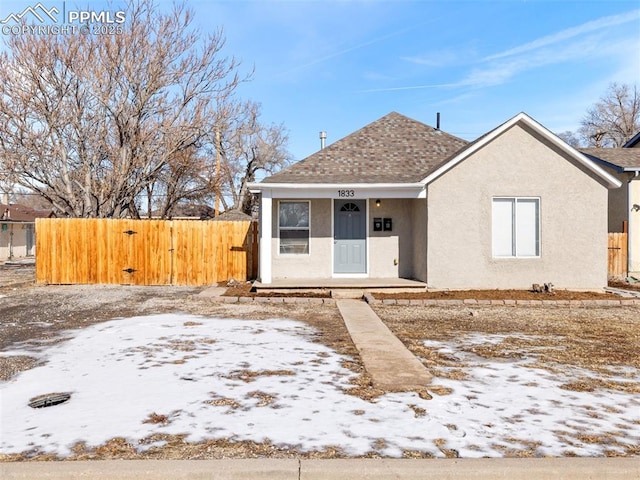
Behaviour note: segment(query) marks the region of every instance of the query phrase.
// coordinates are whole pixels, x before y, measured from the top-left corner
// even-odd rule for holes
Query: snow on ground
[[[313,340],[314,329],[301,322],[279,319],[257,321],[170,314],[116,320],[81,329],[62,343],[42,347],[37,354],[48,362],[0,385],[0,452],[9,454],[34,450],[67,456],[76,441],[95,447],[114,437],[124,437],[144,450],[150,446],[139,441],[155,433],[187,434],[190,442],[216,438],[262,441],[306,451],[338,446],[348,455],[358,456],[371,452],[398,458],[404,450],[416,450],[443,457],[442,449],[455,450],[462,457],[502,456],[508,449],[535,449],[536,455],[602,456],[606,450],[623,451],[622,445],[640,443],[640,398],[617,391],[574,392],[558,388],[574,377],[532,368],[524,361],[497,361],[473,357],[466,381],[436,379],[436,384],[453,389],[453,393],[423,400],[415,393],[389,393],[371,402],[343,393],[353,373],[341,366],[344,357]],[[36,410],[27,406],[31,398],[50,392],[72,392],[70,402]],[[466,359],[456,343],[426,342],[427,346]],[[609,437],[608,444],[579,438],[579,434]],[[168,423],[145,423],[153,413],[167,416]],[[498,341],[487,335],[486,342]]]

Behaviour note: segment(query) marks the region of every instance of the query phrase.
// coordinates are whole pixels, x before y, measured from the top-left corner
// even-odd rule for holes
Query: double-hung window
[[[310,218],[310,201],[280,201],[278,210],[279,246],[279,250],[280,254],[309,254]]]
[[[492,247],[493,257],[540,257],[540,199],[524,197],[495,197],[492,201]]]

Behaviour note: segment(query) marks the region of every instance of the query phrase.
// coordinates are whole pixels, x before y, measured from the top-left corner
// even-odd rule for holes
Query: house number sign
[[[339,189],[338,192],[338,197],[344,198],[348,198],[355,197],[355,190],[351,189]]]

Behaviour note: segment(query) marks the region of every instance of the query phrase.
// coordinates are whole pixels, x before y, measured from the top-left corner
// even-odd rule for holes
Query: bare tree
[[[576,148],[580,147],[581,145],[580,139],[576,136],[574,132],[570,131],[563,131],[565,132],[558,133],[557,136],[564,141],[564,142],[573,147]]]
[[[172,216],[174,211],[179,204],[192,203],[204,204],[212,202],[219,188],[220,177],[215,175],[215,171],[211,159],[211,148],[201,149],[192,148],[184,151],[169,161],[150,184],[146,188],[145,194],[147,202],[146,210],[149,217],[153,215],[165,218]]]
[[[58,213],[79,217],[115,217],[140,215],[137,200],[161,181],[168,204],[191,194],[202,160],[201,150],[213,128],[211,121],[230,99],[240,81],[237,61],[222,55],[224,38],[221,30],[203,39],[190,26],[194,14],[183,6],[176,6],[167,14],[159,13],[152,0],[131,0],[127,9],[127,21],[123,33],[115,35],[70,35],[42,36],[26,34],[9,36],[6,51],[0,54],[0,161],[18,184],[38,193],[51,202]]]
[[[247,186],[251,182],[255,181],[258,172],[273,173],[289,164],[292,158],[286,148],[288,137],[286,130],[282,124],[265,125],[259,121],[261,105],[250,101],[237,104],[234,113],[227,118],[231,121],[219,125],[221,130],[219,147],[222,158],[221,198],[226,209],[238,209],[250,214],[253,205],[252,198]]]
[[[47,201],[41,196],[32,192],[27,191],[19,188],[19,189],[13,191],[10,197],[11,203],[16,204],[28,207],[37,210],[42,210],[44,211],[51,210],[51,204]]]
[[[579,133],[583,140],[588,146],[599,147],[620,147],[640,130],[640,97],[636,86],[612,83],[605,94],[593,107],[588,110],[581,123]]]

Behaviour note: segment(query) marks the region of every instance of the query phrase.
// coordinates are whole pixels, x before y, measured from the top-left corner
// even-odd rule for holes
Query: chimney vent
[[[436,125],[436,129],[439,130],[440,130],[440,112],[437,112]]]
[[[325,144],[327,136],[327,135],[326,131],[321,131],[319,134],[320,142],[321,146],[321,150],[325,148]]]

